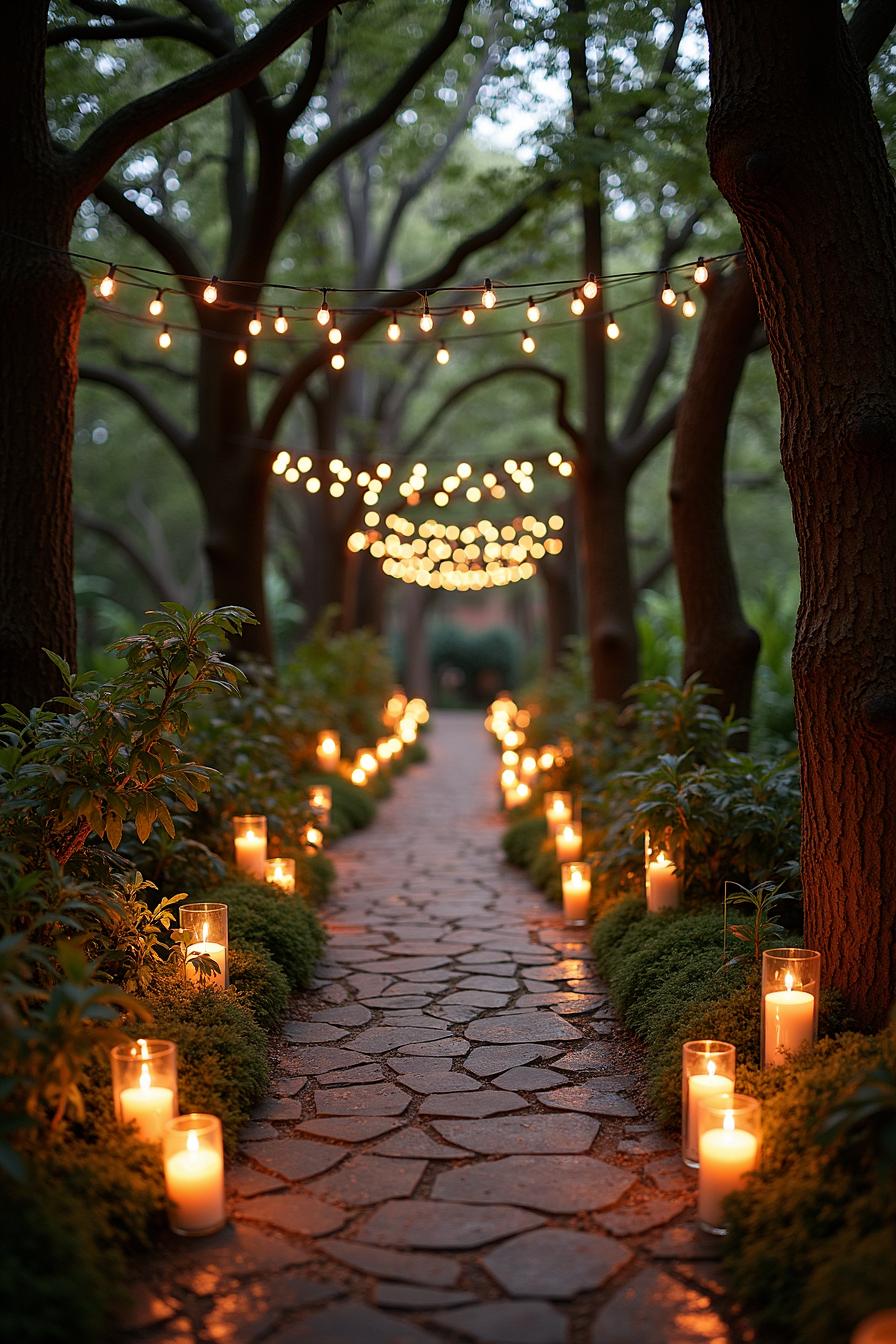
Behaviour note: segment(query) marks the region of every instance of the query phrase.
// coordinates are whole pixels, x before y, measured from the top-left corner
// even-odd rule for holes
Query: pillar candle
[[[555,839],[556,855],[559,862],[575,861],[581,857],[582,843],[581,829],[572,823],[568,822],[555,832]]]
[[[789,972],[785,976],[785,989],[766,994],[764,1007],[765,1017],[765,1047],[763,1064],[767,1066],[785,1063],[787,1056],[799,1050],[804,1043],[814,1041],[814,996],[808,992],[793,989],[794,977]]]
[[[208,923],[203,925],[202,940],[187,946],[187,977],[196,980],[203,984],[223,988],[226,984],[226,947],[218,942],[208,941]],[[208,975],[200,977],[200,971],[195,962],[191,963],[189,957],[207,955],[215,962],[217,968]]]
[[[174,1094],[172,1089],[153,1085],[149,1066],[144,1064],[141,1069],[138,1087],[124,1088],[118,1095],[122,1122],[135,1122],[141,1137],[148,1142],[157,1142],[161,1140],[165,1123],[174,1116]]]
[[[190,1131],[184,1148],[167,1156],[165,1163],[165,1176],[167,1197],[172,1208],[172,1222],[178,1231],[197,1234],[214,1230],[225,1221],[224,1172],[222,1156],[215,1149],[202,1145],[197,1134]]]
[[[591,889],[591,878],[583,874],[578,869],[574,869],[569,875],[563,878],[562,885],[564,916],[568,923],[585,923],[588,917]]]
[[[699,1139],[698,1154],[700,1163],[698,1193],[698,1219],[710,1228],[724,1227],[723,1200],[741,1185],[745,1177],[756,1168],[759,1148],[758,1136],[747,1130],[736,1128],[733,1114],[727,1113],[723,1119],[722,1127],[705,1130]]]
[[[708,1097],[717,1096],[733,1092],[735,1080],[718,1073],[715,1061],[711,1059],[706,1061],[706,1073],[693,1073],[688,1076],[688,1098],[686,1148],[690,1151],[697,1150],[698,1122],[698,1109],[700,1101]]]
[[[267,841],[265,836],[256,834],[253,830],[249,829],[245,833],[234,837],[235,854],[237,867],[260,880],[264,879],[264,868],[267,851]]]
[[[317,761],[320,768],[327,772],[335,771],[340,759],[340,744],[335,734],[322,733],[319,737],[316,753]]]
[[[677,908],[679,901],[679,878],[675,866],[661,849],[656,858],[649,860],[647,868],[647,903],[649,911],[654,912]]]

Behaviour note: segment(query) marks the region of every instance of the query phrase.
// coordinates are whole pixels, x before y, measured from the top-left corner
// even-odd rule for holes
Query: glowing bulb
[[[428,301],[424,300],[424,304],[419,323],[419,327],[422,332],[427,333],[433,331],[434,322],[429,309]]]
[[[450,359],[450,353],[444,343],[443,341],[440,345],[435,357],[437,363],[441,365],[446,365]]]
[[[470,464],[466,462],[462,462],[457,465],[456,473],[459,478],[463,480],[469,478],[472,473],[472,468]]]
[[[497,303],[497,298],[492,286],[492,280],[486,279],[484,285],[481,298],[482,306],[489,310],[493,309]]]
[[[547,460],[549,465],[553,467],[559,467],[559,466],[563,460],[562,455],[559,451],[555,450],[549,453]]]
[[[704,261],[703,257],[699,257],[693,276],[694,282],[699,285],[703,285],[707,281],[709,274],[708,269]]]
[[[338,351],[333,354],[330,360],[331,368],[336,371],[341,371],[345,366],[346,361],[344,355]]]
[[[160,288],[154,297],[150,302],[148,306],[148,311],[153,317],[157,317],[161,315],[164,309],[163,293]]]
[[[290,467],[285,470],[284,476],[285,480],[290,483],[296,483],[300,477],[299,471],[294,467]]]
[[[593,300],[597,297],[599,290],[599,286],[596,277],[593,273],[589,273],[588,277],[583,287],[582,292],[585,298],[589,300]]]
[[[218,299],[217,277],[213,275],[205,287],[202,295],[204,302],[210,305],[214,304]]]
[[[668,307],[674,307],[677,302],[677,297],[675,292],[671,285],[668,273],[664,274],[663,288],[661,292],[661,302]]]
[[[697,309],[694,301],[686,291],[681,310],[683,317],[690,319],[696,314]]]
[[[282,335],[288,331],[288,321],[284,314],[282,306],[278,307],[276,316],[274,320],[273,325],[275,332]]]
[[[247,350],[241,346],[235,349],[233,353],[233,360],[234,364],[240,367],[244,366],[246,364],[248,357]]]
[[[540,309],[531,295],[530,295],[526,312],[527,319],[530,323],[534,324],[540,321],[541,315]]]
[[[310,470],[313,464],[311,457],[307,455],[302,455],[297,461],[296,465],[301,472],[306,472]]]
[[[536,343],[533,337],[527,332],[523,332],[521,342],[521,348],[524,353],[529,354],[533,354],[536,348]]]
[[[320,491],[321,485],[320,480],[316,477],[307,477],[306,483],[306,490],[310,493],[314,494]]]
[[[439,507],[445,507],[449,502],[449,495],[444,491],[437,491],[434,496],[434,503]]]
[[[100,296],[106,299],[110,298],[114,294],[116,286],[115,278],[116,266],[110,265],[108,272],[101,280],[98,288]]]
[[[342,334],[341,329],[334,324],[328,332],[328,339],[331,344],[338,345],[342,340]]]
[[[322,327],[329,325],[331,318],[331,314],[326,297],[326,291],[324,291],[321,304],[317,312],[316,317],[318,324]]]
[[[376,475],[383,481],[390,479],[392,472],[391,466],[387,463],[383,462],[376,467]]]
[[[393,342],[397,342],[401,336],[401,329],[397,319],[397,315],[393,312],[392,319],[387,328],[387,339]]]
[[[573,466],[571,462],[562,460],[557,469],[559,474],[565,477],[571,476],[573,472]]]
[[[605,329],[607,338],[614,341],[620,337],[621,333],[620,328],[613,315],[614,314],[610,314]]]
[[[157,338],[157,342],[160,349],[167,350],[171,348],[172,342],[172,338],[167,323],[162,329]]]
[[[257,336],[262,332],[262,323],[258,312],[255,312],[250,320],[248,324],[248,331],[250,335]]]
[[[584,303],[578,291],[574,291],[570,304],[570,311],[575,316],[580,316],[584,311]]]
[[[475,313],[469,306],[465,306],[462,313],[462,320],[466,325],[471,326],[476,322]]]

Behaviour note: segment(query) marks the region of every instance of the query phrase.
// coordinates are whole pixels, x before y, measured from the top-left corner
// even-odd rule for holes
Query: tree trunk
[[[696,673],[719,693],[717,703],[722,713],[749,718],[760,637],[744,617],[725,519],[725,453],[730,416],[759,318],[748,269],[742,265],[732,272],[711,276],[704,287],[706,305],[682,401],[678,409],[669,491],[673,550],[683,610],[685,640],[683,672],[686,677]],[[748,731],[738,745],[748,746]]]
[[[404,620],[404,688],[410,697],[419,696],[427,700],[431,698],[432,682],[426,616],[434,595],[433,590],[415,584],[406,586],[407,591],[403,594],[401,603]]]
[[[75,664],[77,649],[71,499],[71,465],[79,326],[84,304],[84,287],[66,256],[76,204],[60,179],[58,158],[50,143],[45,117],[43,61],[47,7],[34,2],[11,6],[5,16],[7,49],[15,56],[6,62],[0,95],[0,181],[0,276],[6,315],[0,326],[0,366],[4,373],[0,402],[0,699],[26,709],[61,691],[59,675],[41,650],[48,647]]]
[[[573,528],[567,527],[564,539],[564,549],[558,557],[546,557],[540,562],[539,569],[544,585],[546,634],[545,663],[548,671],[556,669],[570,641],[578,631],[577,594],[574,550],[571,544]]]
[[[798,538],[802,586],[793,663],[804,800],[802,855],[807,943],[823,951],[823,977],[841,990],[864,1027],[883,1024],[896,992],[896,591],[896,452],[896,192],[866,84],[835,0],[783,4],[778,0],[703,0],[709,36],[712,101],[708,140],[712,172],[741,225],[761,317],[767,330],[782,406],[782,454]]]
[[[585,578],[585,620],[591,667],[592,694],[597,701],[621,703],[626,692],[638,679],[638,642],[635,618],[627,523],[627,477],[612,461],[598,467],[585,456],[578,465],[576,496],[580,519],[581,562]]]

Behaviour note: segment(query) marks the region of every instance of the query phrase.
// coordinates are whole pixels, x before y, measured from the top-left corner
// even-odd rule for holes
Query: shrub
[[[502,844],[507,861],[520,868],[528,868],[540,851],[547,834],[547,824],[543,816],[526,816],[510,823],[503,833]]]
[[[273,1031],[286,1014],[290,989],[287,975],[262,946],[249,946],[244,948],[234,948],[229,951],[228,962],[230,984],[249,1008],[259,1025],[268,1031]]]
[[[324,933],[319,921],[300,896],[284,894],[269,884],[246,880],[235,880],[223,884],[198,898],[224,902],[228,907],[229,939],[236,946],[262,946],[285,973],[290,987],[294,991],[307,986],[324,943]]]

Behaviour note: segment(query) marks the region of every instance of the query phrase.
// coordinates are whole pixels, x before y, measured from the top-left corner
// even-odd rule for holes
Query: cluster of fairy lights
[[[547,555],[558,555],[563,549],[562,539],[555,534],[562,530],[565,520],[559,515],[552,515],[545,524],[530,514],[499,527],[487,519],[465,525],[443,523],[436,519],[426,519],[417,526],[405,517],[392,513],[384,520],[388,531],[384,533],[377,527],[352,533],[347,544],[351,552],[367,551],[382,563],[383,573],[409,584],[452,591],[480,590],[488,587],[503,586],[533,577],[537,570],[537,562]]]
[[[347,341],[341,324],[345,318],[372,313],[383,316],[385,342],[397,345],[405,335],[401,320],[414,322],[423,336],[430,336],[444,319],[458,318],[466,330],[455,334],[451,340],[477,339],[480,334],[471,332],[480,314],[508,310],[525,312],[525,324],[517,333],[522,354],[530,356],[536,352],[538,327],[560,325],[557,320],[544,322],[545,311],[553,315],[552,305],[563,301],[572,320],[590,314],[600,318],[606,338],[615,342],[623,334],[618,315],[642,304],[659,302],[666,309],[677,309],[686,320],[695,316],[697,307],[690,285],[698,288],[708,281],[711,263],[724,265],[736,254],[725,254],[678,265],[663,271],[646,271],[601,277],[593,274],[574,282],[532,281],[510,284],[486,278],[480,286],[452,286],[444,290],[420,291],[415,307],[352,306],[352,295],[373,294],[383,300],[383,291],[316,286],[308,287],[223,280],[215,274],[209,277],[182,276],[145,267],[110,264],[94,288],[97,297],[109,303],[121,285],[149,291],[148,317],[160,326],[155,339],[163,352],[172,348],[176,331],[193,332],[193,327],[168,321],[167,303],[171,297],[184,297],[210,308],[246,312],[246,340],[223,333],[207,333],[232,343],[232,362],[240,368],[249,364],[251,341],[272,332],[275,338],[287,337],[293,324],[315,324],[329,351],[329,367],[337,373],[347,366]],[[248,287],[320,295],[316,307],[285,303],[252,306],[239,302],[240,290]],[[644,279],[661,280],[659,293],[624,304],[613,305],[612,290]],[[452,353],[445,338],[439,338],[434,361],[443,366],[449,364]],[[462,294],[462,302],[436,302],[440,293]],[[338,308],[329,300],[337,293],[346,299]],[[116,315],[138,321],[145,320],[117,309]],[[158,285],[147,277],[163,277],[172,283]],[[71,257],[83,260],[83,254],[71,253]],[[509,334],[503,330],[487,334]]]
[[[410,505],[419,504],[424,492],[430,494],[435,505],[443,509],[454,500],[462,498],[474,505],[489,497],[498,500],[506,498],[509,482],[523,494],[531,494],[535,488],[535,462],[508,458],[501,468],[483,470],[477,476],[471,463],[461,461],[436,484],[428,481],[430,470],[426,463],[416,462],[406,477],[397,484],[397,492]],[[340,458],[332,458],[322,465],[308,454],[298,455],[295,460],[287,449],[280,449],[272,464],[272,472],[291,485],[302,484],[309,494],[319,494],[328,478],[327,491],[334,498],[342,497],[350,484],[363,491],[363,502],[372,509],[379,505],[382,491],[394,474],[390,463],[382,462],[372,467],[355,471]],[[573,463],[556,450],[547,454],[546,463],[562,477],[573,475]]]

